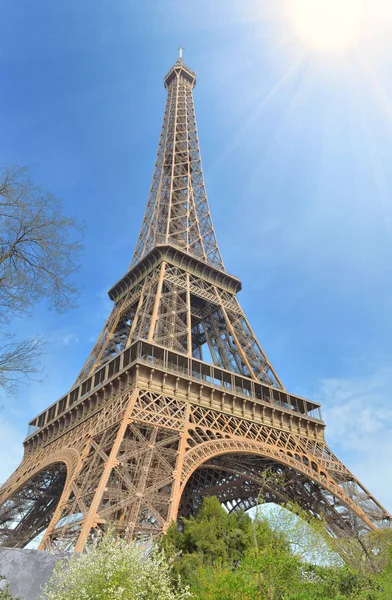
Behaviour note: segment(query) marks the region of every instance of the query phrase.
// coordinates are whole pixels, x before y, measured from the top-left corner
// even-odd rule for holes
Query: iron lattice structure
[[[390,515],[326,446],[319,404],[287,392],[257,340],[236,298],[242,283],[225,270],[215,236],[204,184],[193,99],[196,76],[179,59],[164,79],[168,95],[150,194],[136,249],[128,273],[108,291],[115,306],[71,391],[30,422],[22,463],[0,490],[0,533],[2,545],[22,547],[41,534],[40,548],[81,550],[94,529],[113,525],[120,536],[144,538],[159,535],[176,517],[194,512],[204,497],[214,493],[229,511],[254,506],[261,494],[267,501],[280,502],[294,500],[313,514],[324,516],[328,530],[335,536],[348,536],[389,525]]]

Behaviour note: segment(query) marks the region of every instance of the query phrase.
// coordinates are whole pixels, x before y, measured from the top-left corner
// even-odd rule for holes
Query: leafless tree
[[[30,376],[37,371],[37,360],[42,350],[42,338],[33,338],[21,341],[14,341],[7,329],[12,318],[27,316],[38,302],[45,301],[48,307],[61,312],[74,306],[78,291],[72,281],[72,275],[77,271],[81,247],[80,241],[82,228],[75,219],[64,215],[61,201],[55,196],[33,182],[30,178],[26,168],[12,166],[4,167],[0,166],[0,379],[0,386],[10,392],[19,379]]]

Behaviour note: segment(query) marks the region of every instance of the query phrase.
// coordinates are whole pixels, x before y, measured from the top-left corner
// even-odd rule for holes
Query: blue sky
[[[195,98],[206,185],[218,239],[227,269],[244,281],[240,300],[263,347],[288,389],[322,402],[327,427],[326,438],[335,452],[388,508],[392,511],[392,344],[392,195],[392,105],[391,48],[392,12],[385,0],[364,1],[364,18],[354,46],[342,52],[324,53],[301,40],[290,17],[289,0],[82,0],[61,2],[21,0],[0,5],[0,136],[0,162],[29,165],[34,179],[63,199],[67,211],[86,223],[85,248],[77,281],[82,287],[78,309],[59,316],[38,305],[32,317],[11,324],[18,335],[43,334],[48,340],[44,381],[22,386],[17,397],[4,397],[0,421],[0,480],[4,480],[19,463],[28,420],[66,392],[75,379],[109,313],[108,289],[129,267],[148,194],[165,101],[163,77],[176,58],[178,44],[184,45],[184,60],[198,75]]]

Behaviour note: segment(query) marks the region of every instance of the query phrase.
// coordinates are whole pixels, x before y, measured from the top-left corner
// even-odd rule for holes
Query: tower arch
[[[263,443],[240,439],[222,438],[201,443],[188,451],[185,457],[177,508],[173,507],[173,516],[186,516],[195,512],[205,496],[216,495],[223,505],[230,511],[240,508],[248,509],[256,505],[260,500],[279,504],[298,503],[301,508],[323,519],[329,532],[337,536],[348,536],[360,531],[369,531],[375,529],[375,525],[369,517],[325,471],[311,455],[301,455],[275,448]]]
[[[4,485],[0,499],[0,535],[1,545],[13,547],[23,548],[46,530],[59,506],[68,495],[71,482],[80,462],[79,454],[75,449],[69,448],[58,452],[35,464],[28,462],[23,469],[19,469]]]

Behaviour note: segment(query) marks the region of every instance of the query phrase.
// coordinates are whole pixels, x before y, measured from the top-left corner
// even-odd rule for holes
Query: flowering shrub
[[[12,596],[9,590],[9,584],[5,584],[6,579],[4,576],[0,575],[0,600],[18,600]]]
[[[120,539],[114,539],[109,533],[88,545],[85,552],[81,555],[72,557],[69,561],[62,561],[56,565],[54,574],[44,589],[44,597],[48,600],[169,600],[184,600],[192,597],[189,591],[180,585],[173,589],[171,573],[171,565],[162,553],[154,552],[147,557],[135,543],[130,544]]]

